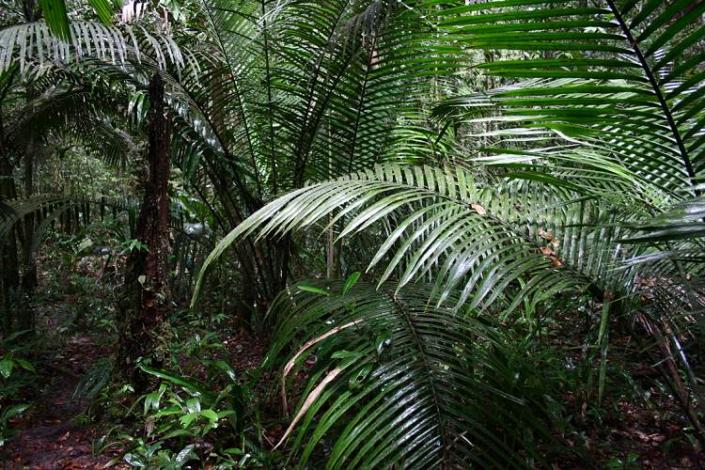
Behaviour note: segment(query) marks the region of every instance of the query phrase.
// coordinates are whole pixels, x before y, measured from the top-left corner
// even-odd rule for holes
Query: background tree
[[[149,83],[149,114],[148,121],[149,133],[148,152],[149,174],[144,190],[144,198],[137,221],[136,238],[141,244],[140,248],[132,251],[128,258],[125,279],[125,297],[121,315],[124,325],[121,329],[119,361],[135,383],[141,383],[135,365],[139,358],[154,356],[159,360],[163,343],[169,339],[165,320],[172,306],[169,284],[170,269],[169,258],[171,253],[170,238],[170,201],[168,191],[170,170],[171,119],[165,106],[165,93],[163,80],[156,72]]]

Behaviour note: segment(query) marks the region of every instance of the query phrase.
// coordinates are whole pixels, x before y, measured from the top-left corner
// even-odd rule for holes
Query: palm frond
[[[186,66],[189,57],[184,55],[174,40],[167,35],[157,35],[140,26],[126,26],[124,31],[118,27],[83,21],[72,21],[69,25],[70,37],[65,41],[53,34],[45,22],[36,22],[14,25],[0,30],[0,71],[6,70],[14,63],[18,63],[22,72],[34,69],[43,69],[53,66],[72,65],[83,59],[92,59],[113,65],[124,66],[131,61],[139,63],[144,59],[152,59],[162,70],[171,64],[178,69]]]
[[[705,4],[681,0],[672,2],[602,0],[589,6],[579,1],[569,2],[512,0],[477,3],[444,11],[446,15],[441,27],[448,33],[448,39],[461,41],[470,48],[509,51],[514,56],[479,65],[487,73],[507,79],[530,79],[489,93],[489,101],[497,107],[509,127],[518,128],[514,136],[529,129],[542,129],[565,135],[591,145],[607,160],[618,159],[627,169],[667,191],[685,195],[694,193],[703,164],[703,127],[702,102],[705,91],[702,72],[698,69],[702,54],[693,47],[705,34],[701,18]],[[471,99],[468,104],[477,110],[478,99]]]
[[[269,204],[242,223],[219,243],[204,264],[194,295],[195,302],[205,271],[227,248],[238,240],[253,234],[259,237],[279,237],[291,231],[309,227],[319,221],[343,224],[339,239],[370,228],[379,222],[389,222],[388,229],[382,229],[380,247],[369,265],[386,264],[378,284],[394,278],[399,288],[430,275],[435,280],[439,302],[456,289],[461,289],[458,306],[470,298],[471,308],[505,299],[503,294],[520,280],[527,281],[511,302],[510,311],[527,295],[540,294],[542,299],[562,290],[581,289],[589,286],[623,292],[629,292],[630,270],[614,270],[629,255],[619,244],[620,228],[609,210],[605,211],[578,193],[559,188],[554,199],[548,196],[545,185],[517,184],[514,179],[482,183],[468,170],[458,167],[452,169],[387,164],[331,181],[312,185],[290,193]]]
[[[649,244],[655,246],[651,252],[635,257],[628,262],[633,265],[646,265],[663,276],[670,273],[681,279],[684,275],[699,277],[705,272],[705,258],[702,253],[705,248],[705,201],[701,198],[696,198],[679,203],[655,217],[641,221],[638,225],[631,227],[632,231],[624,241],[633,244]]]
[[[37,220],[43,220],[48,222],[41,226],[33,237],[41,239],[44,235],[44,231],[52,220],[56,220],[60,215],[71,208],[82,207],[88,204],[111,207],[126,211],[130,204],[123,201],[112,201],[105,198],[88,198],[70,195],[52,194],[43,194],[25,198],[21,198],[3,201],[3,209],[0,215],[0,239],[4,239],[13,228],[15,224],[23,220],[29,215],[35,215]]]
[[[283,441],[291,435],[291,456],[301,468],[314,459],[325,464],[325,468],[466,468],[470,464],[488,468],[520,468],[542,460],[537,449],[523,446],[522,438],[512,430],[523,429],[548,445],[553,445],[547,418],[547,398],[539,391],[549,378],[518,366],[508,340],[492,327],[447,309],[429,307],[427,299],[431,292],[417,285],[413,291],[397,293],[376,290],[373,285],[359,283],[352,287],[334,283],[314,285],[321,293],[311,293],[311,284],[293,286],[279,297],[269,313],[275,322],[274,343],[266,362],[270,366],[284,366],[283,387],[288,377],[306,369],[310,378]],[[316,445],[326,442],[324,455],[316,455]]]

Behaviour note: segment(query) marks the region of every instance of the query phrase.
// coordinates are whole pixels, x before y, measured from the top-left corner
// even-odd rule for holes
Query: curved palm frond
[[[123,98],[115,87],[105,86],[97,81],[90,84],[66,80],[62,77],[52,77],[46,90],[42,91],[37,82],[33,84],[37,96],[7,115],[8,124],[5,128],[3,138],[6,150],[12,149],[21,154],[28,139],[34,138],[41,129],[44,137],[52,131],[71,131],[76,135],[88,136],[93,131],[105,136],[110,134],[101,130],[108,130],[107,120],[110,114],[119,116],[119,108],[124,109]]]
[[[634,232],[624,241],[628,243],[655,245],[656,249],[649,253],[634,258],[628,261],[633,265],[646,264],[650,266],[662,264],[666,262],[675,263],[677,269],[676,274],[682,277],[686,273],[691,277],[701,277],[705,271],[705,258],[702,253],[705,248],[705,202],[701,197],[683,201],[657,216],[647,220],[640,221],[639,225],[632,228]],[[658,269],[663,274],[669,271],[663,269]]]
[[[88,198],[69,195],[43,194],[45,195],[37,195],[27,198],[8,200],[3,201],[4,209],[0,215],[0,239],[4,239],[17,223],[23,220],[29,215],[35,215],[37,220],[46,221],[37,228],[36,233],[32,235],[32,252],[38,246],[50,222],[57,219],[66,211],[72,208],[81,207],[91,204],[116,208],[124,210],[130,205],[123,202],[109,201],[104,198]]]
[[[647,242],[660,241],[669,241],[705,237],[705,200],[702,198],[696,198],[678,204],[638,228],[643,234],[632,238],[633,241]]]
[[[559,133],[589,145],[595,154],[610,164],[617,162],[675,199],[699,192],[697,184],[704,165],[703,102],[705,91],[704,75],[700,68],[703,53],[695,46],[705,35],[705,25],[702,21],[705,3],[682,0],[670,2],[602,0],[587,5],[579,1],[558,2],[552,1],[511,0],[472,4],[450,10],[440,28],[448,33],[447,39],[461,41],[470,48],[509,52],[510,57],[479,65],[488,74],[511,80],[528,80],[492,91],[483,97],[454,98],[441,112],[460,106],[479,118],[484,117],[504,128],[504,137],[516,138],[536,134],[536,141],[547,143]],[[490,108],[494,108],[494,117],[486,115]],[[454,7],[456,2],[440,2]]]
[[[395,294],[361,283],[353,285],[335,284],[317,284],[318,294],[307,284],[300,289],[296,286],[282,293],[269,312],[276,324],[273,347],[266,359],[267,366],[284,366],[283,387],[288,376],[305,371],[310,377],[290,425],[280,444],[292,436],[292,454],[301,468],[314,459],[325,458],[325,468],[466,468],[471,463],[486,468],[524,468],[530,461],[539,462],[542,458],[538,449],[523,446],[521,434],[512,431],[522,429],[548,445],[553,445],[548,420],[546,389],[551,378],[542,375],[527,361],[522,368],[519,348],[489,325],[450,310],[428,306],[429,291],[417,285],[413,290]],[[326,441],[326,457],[316,455],[316,446]]]
[[[314,68],[316,75],[310,78],[300,71],[293,86],[300,88],[296,93],[307,98],[299,107],[286,109],[284,127],[295,139],[290,151],[299,159],[293,187],[299,187],[305,181],[333,177],[364,168],[381,161],[404,114],[419,107],[432,88],[433,79],[440,80],[458,68],[457,51],[439,48],[435,38],[435,26],[423,16],[426,11],[389,1],[359,2],[338,2],[342,9],[330,13],[340,26],[336,29],[327,26],[328,36],[315,40],[315,35],[322,27],[317,24],[295,24],[282,32],[280,40],[289,43],[292,32],[297,37],[311,37],[321,54],[309,56],[306,48],[286,48],[287,63],[302,63]],[[282,79],[290,77],[289,67],[282,67]],[[301,7],[300,17],[306,18],[308,13]],[[303,167],[310,161],[306,173]]]
[[[380,285],[395,276],[399,288],[430,275],[435,282],[440,303],[453,291],[460,288],[459,305],[471,298],[471,309],[504,298],[505,291],[521,279],[524,287],[512,297],[510,311],[527,295],[537,295],[544,299],[562,290],[587,287],[628,293],[632,270],[615,270],[630,254],[619,245],[621,229],[616,223],[614,211],[604,209],[578,192],[558,187],[553,197],[543,184],[510,179],[487,182],[478,181],[469,170],[458,167],[452,169],[387,164],[331,181],[312,185],[290,193],[269,204],[241,224],[221,241],[205,262],[194,293],[195,303],[206,269],[236,240],[254,234],[259,237],[278,236],[323,221],[342,224],[340,238],[368,229],[378,222],[390,222],[378,251],[370,263],[370,268],[379,263],[387,264],[379,280]]]
[[[66,41],[53,34],[45,22],[33,22],[14,25],[0,30],[0,70],[6,70],[14,63],[18,63],[22,72],[37,71],[53,66],[71,65],[85,59],[93,59],[109,64],[125,66],[132,61],[139,63],[144,59],[152,59],[158,68],[165,69],[169,64],[179,69],[184,68],[191,61],[189,55],[184,55],[176,43],[169,35],[153,33],[138,25],[121,28],[87,21],[72,21],[69,25],[70,35]]]

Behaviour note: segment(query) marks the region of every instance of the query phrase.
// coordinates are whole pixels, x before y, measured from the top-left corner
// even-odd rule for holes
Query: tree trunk
[[[157,365],[163,360],[169,335],[165,320],[170,309],[169,270],[170,237],[168,184],[170,169],[170,154],[171,122],[164,104],[164,85],[160,76],[156,73],[149,84],[150,111],[149,118],[149,176],[145,186],[145,194],[136,225],[136,238],[147,248],[134,251],[128,256],[125,279],[125,293],[122,314],[120,357],[121,366],[136,387],[141,388],[145,385],[144,378],[135,367],[139,358],[150,358],[152,363]]]
[[[22,306],[19,318],[19,328],[22,330],[34,330],[34,314],[31,303],[33,295],[38,283],[35,257],[32,251],[36,221],[34,213],[29,213],[24,218],[24,222],[23,227],[24,231],[23,262],[23,269],[21,283]],[[24,164],[24,198],[30,198],[34,193],[34,166],[37,148],[34,136],[30,136],[25,149],[23,158]],[[28,87],[28,100],[33,95],[32,90]]]
[[[11,228],[5,240],[0,240],[0,308],[2,312],[2,335],[9,335],[13,330],[16,297],[18,292],[20,278],[19,271],[18,249],[15,228]],[[3,154],[0,161],[0,201],[8,201],[16,198],[16,190],[11,166]]]

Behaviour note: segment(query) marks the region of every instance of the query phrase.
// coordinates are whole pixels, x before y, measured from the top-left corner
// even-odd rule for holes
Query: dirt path
[[[111,456],[93,456],[92,444],[99,435],[93,426],[81,424],[79,418],[87,405],[73,396],[82,375],[88,370],[95,360],[104,355],[104,351],[100,351],[87,336],[75,336],[69,340],[63,349],[49,365],[45,375],[46,385],[40,398],[35,401],[32,411],[24,421],[17,423],[21,431],[10,443],[6,453],[10,456],[9,462],[5,462],[4,469],[12,470],[25,468],[43,470],[88,469],[102,468],[111,460]]]

